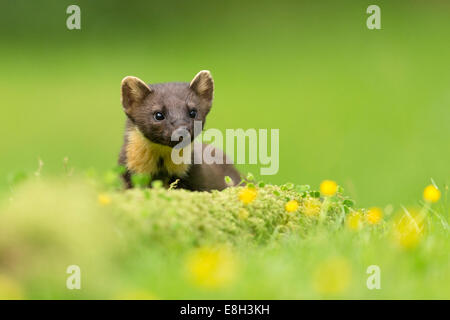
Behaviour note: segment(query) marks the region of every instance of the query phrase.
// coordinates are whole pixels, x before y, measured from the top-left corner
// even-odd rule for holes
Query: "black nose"
[[[180,145],[180,147],[184,147],[185,146],[184,142],[189,143],[191,139],[190,134],[190,133],[187,126],[181,126],[177,128],[172,132],[172,136],[171,139],[174,144],[175,145],[181,142],[183,142],[184,143]]]
[[[183,138],[188,134],[189,134],[189,131],[187,126],[181,126],[177,128],[173,131],[173,135],[174,134],[178,136],[182,139]]]

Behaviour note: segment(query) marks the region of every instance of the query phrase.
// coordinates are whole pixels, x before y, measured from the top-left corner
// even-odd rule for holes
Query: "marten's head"
[[[123,79],[122,84],[122,104],[125,112],[130,120],[146,138],[155,143],[173,147],[181,141],[172,141],[172,135],[179,136],[184,136],[183,132],[187,132],[191,136],[191,142],[194,138],[194,121],[201,122],[203,127],[206,117],[210,110],[212,104],[214,85],[212,77],[209,71],[200,71],[190,83],[181,83],[175,82],[171,83],[153,84],[148,85],[138,78],[130,76]]]

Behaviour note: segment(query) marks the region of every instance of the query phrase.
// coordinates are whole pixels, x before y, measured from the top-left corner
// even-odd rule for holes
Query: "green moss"
[[[361,230],[350,230],[345,222],[348,212],[358,211],[365,217],[366,209],[356,209],[353,202],[341,193],[325,200],[307,186],[255,184],[257,195],[253,202],[244,205],[238,197],[244,187],[229,188],[221,192],[192,192],[174,189],[168,190],[158,187],[147,189],[117,190],[117,181],[110,176],[104,180],[91,173],[88,178],[64,177],[55,178],[35,177],[15,186],[13,192],[5,196],[0,207],[0,275],[0,296],[7,297],[19,287],[25,298],[107,298],[138,295],[177,299],[182,298],[411,298],[448,297],[450,287],[441,284],[449,280],[448,214],[442,209],[430,210],[426,218],[426,230],[415,248],[401,248],[393,238],[391,230],[396,220],[395,215],[387,216],[379,225],[370,225],[363,221]],[[226,263],[233,271],[219,269],[232,279],[222,287],[206,288],[193,281],[186,268],[187,260],[198,249],[202,250],[197,259],[232,258],[233,262]],[[65,290],[66,268],[73,263],[81,267],[85,289],[81,291]],[[382,269],[383,291],[371,291],[366,288],[366,268],[374,263]],[[291,200],[296,200],[300,206],[296,212],[287,212],[284,205]],[[345,281],[336,282],[342,270],[345,274]],[[227,254],[207,253],[227,248]],[[340,267],[330,274],[330,263]],[[334,292],[331,283],[338,283],[339,292]],[[220,274],[211,274],[212,279],[220,279]],[[202,274],[203,282],[209,277]]]
[[[244,241],[253,244],[264,244],[271,240],[294,233],[304,237],[308,232],[308,228],[317,223],[317,216],[308,217],[302,214],[311,202],[311,197],[303,197],[303,193],[296,192],[293,187],[289,188],[270,185],[265,185],[257,188],[257,198],[252,202],[246,205],[239,201],[239,193],[244,187],[229,188],[221,192],[192,192],[184,190],[167,190],[160,188],[155,188],[146,190],[134,189],[123,192],[111,192],[110,195],[114,202],[113,211],[117,217],[126,221],[150,243],[157,243],[164,246],[183,245],[201,245],[217,243],[225,243],[239,245]],[[329,223],[342,222],[343,204],[345,198],[341,194],[333,197],[333,202],[329,209]],[[299,209],[295,212],[290,213],[285,210],[286,202],[293,199],[299,201]],[[245,215],[240,214],[243,210],[247,211]]]

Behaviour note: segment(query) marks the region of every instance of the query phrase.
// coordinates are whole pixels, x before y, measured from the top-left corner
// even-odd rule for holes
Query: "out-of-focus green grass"
[[[370,31],[365,26],[367,1],[259,1],[255,2],[151,1],[78,1],[82,11],[82,31],[69,31],[65,28],[66,8],[72,1],[0,1],[0,151],[0,297],[55,298],[449,298],[448,198],[450,117],[449,6],[445,1],[378,1],[382,14],[382,30]],[[366,223],[361,231],[352,231],[340,222],[320,224],[298,212],[287,214],[284,205],[293,192],[281,189],[279,196],[270,192],[275,186],[262,187],[255,202],[246,207],[239,202],[236,188],[212,194],[157,190],[119,192],[104,188],[116,178],[110,173],[87,182],[73,177],[85,172],[105,172],[115,164],[122,137],[124,117],[120,105],[120,79],[133,74],[149,82],[188,81],[201,69],[211,69],[216,85],[215,102],[206,126],[220,128],[280,128],[280,171],[276,176],[259,177],[266,182],[316,185],[323,179],[337,180],[360,207],[379,206],[386,209],[383,224],[374,227]],[[424,186],[432,177],[441,188],[443,198],[428,211],[424,235],[413,248],[400,247],[392,233],[400,204],[417,206]],[[70,291],[64,288],[67,265],[79,264],[82,271],[82,291]],[[372,264],[381,266],[381,290],[366,289],[366,268]],[[40,157],[45,162],[37,178],[33,177]],[[240,166],[241,171],[258,173],[258,167]]]
[[[249,203],[242,203],[241,194],[250,190],[242,187],[211,193],[156,188],[116,191],[117,177],[110,172],[104,176],[91,172],[87,178],[62,176],[58,178],[34,177],[15,185],[10,198],[2,198],[0,205],[0,299],[151,299],[291,299],[342,298],[391,299],[448,299],[450,295],[448,223],[448,190],[443,189],[441,200],[429,206],[416,201],[405,211],[398,206],[384,211],[382,219],[375,224],[369,223],[369,211],[357,207],[339,190],[335,196],[318,198],[316,193],[305,186],[287,184],[280,186],[255,184],[256,198]],[[78,265],[81,270],[81,290],[69,290],[65,287],[68,265]],[[368,277],[367,270],[373,264],[380,268],[381,290],[369,290],[366,284]],[[284,205],[294,199],[299,205],[298,210],[288,212]]]
[[[338,181],[359,204],[364,206],[411,202],[420,194],[421,188],[431,177],[441,184],[449,181],[450,93],[450,72],[448,66],[450,21],[448,4],[442,1],[415,2],[405,1],[379,1],[382,12],[382,30],[369,31],[365,25],[367,3],[355,1],[331,2],[306,1],[209,3],[200,1],[138,2],[123,4],[119,1],[78,1],[82,11],[82,31],[68,31],[65,27],[65,10],[71,1],[19,1],[11,2],[1,1],[0,32],[2,47],[0,54],[0,87],[1,93],[0,130],[2,155],[0,165],[0,190],[8,192],[8,177],[19,171],[34,172],[39,156],[45,161],[45,172],[58,173],[63,172],[63,157],[69,157],[69,165],[79,172],[89,168],[104,170],[114,166],[121,143],[124,117],[121,111],[119,89],[121,79],[127,75],[136,75],[149,82],[188,81],[201,69],[211,69],[216,85],[215,102],[207,124],[209,128],[280,128],[280,172],[274,176],[262,177],[266,182],[281,183],[288,181],[309,184],[328,178]],[[241,171],[258,171],[254,166],[240,166]]]

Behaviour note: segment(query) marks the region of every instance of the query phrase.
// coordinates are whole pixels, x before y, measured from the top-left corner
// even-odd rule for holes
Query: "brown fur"
[[[206,117],[211,108],[213,97],[214,82],[209,71],[200,71],[190,83],[170,83],[147,85],[141,80],[135,77],[126,77],[122,82],[122,103],[127,119],[124,141],[118,163],[125,166],[127,170],[123,176],[126,187],[132,187],[131,178],[132,174],[149,174],[153,180],[162,180],[165,186],[179,179],[178,187],[200,191],[221,190],[227,187],[224,176],[229,176],[235,185],[240,182],[240,175],[232,164],[178,164],[172,163],[171,156],[172,148],[178,143],[170,140],[173,131],[181,129],[187,130],[194,140],[194,121],[201,121],[204,125]],[[164,113],[164,120],[157,120],[155,113]],[[226,163],[226,155],[220,150],[214,148],[214,152],[220,153]],[[193,109],[196,113],[194,118],[189,114]],[[193,163],[194,153],[191,157]],[[201,150],[207,146],[203,145]]]

